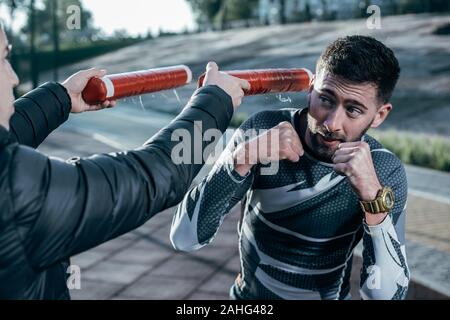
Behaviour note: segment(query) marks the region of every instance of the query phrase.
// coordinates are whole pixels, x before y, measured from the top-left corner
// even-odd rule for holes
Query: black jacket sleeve
[[[48,267],[54,263],[95,246],[129,231],[141,225],[157,213],[180,202],[203,163],[193,164],[186,163],[176,164],[171,159],[172,149],[181,142],[176,138],[179,132],[189,133],[189,137],[182,142],[187,148],[194,145],[194,137],[199,138],[207,129],[217,129],[224,133],[231,119],[233,111],[231,99],[225,92],[214,85],[198,89],[180,115],[153,137],[143,146],[136,150],[112,154],[98,155],[71,163],[51,159],[27,147],[17,146],[14,157],[14,165],[11,174],[12,193],[15,219],[24,240],[24,249],[32,266],[38,270]],[[211,143],[202,141],[202,150]]]
[[[61,84],[50,82],[39,87],[16,100],[14,104],[15,108],[15,112],[10,121],[10,130],[13,138],[21,144],[35,148],[39,146],[50,133],[67,120],[71,109],[71,100],[66,90]]]

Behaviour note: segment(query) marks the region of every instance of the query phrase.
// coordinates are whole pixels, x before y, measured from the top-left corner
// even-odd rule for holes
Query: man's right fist
[[[234,109],[236,109],[242,103],[242,99],[244,96],[244,90],[250,90],[250,85],[248,81],[231,76],[223,72],[220,72],[218,65],[214,62],[209,62],[206,67],[206,73],[203,84],[204,86],[209,85],[216,85],[222,89],[231,97]]]
[[[242,176],[246,175],[256,163],[266,164],[277,161],[286,160],[297,162],[304,153],[303,147],[300,138],[291,123],[284,121],[271,129],[248,141],[239,145],[234,153],[235,170]]]

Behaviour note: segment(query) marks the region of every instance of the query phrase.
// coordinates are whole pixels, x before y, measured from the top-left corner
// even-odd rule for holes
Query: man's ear
[[[388,103],[384,104],[378,109],[374,119],[372,123],[371,128],[376,128],[382,124],[389,114],[393,107],[392,104]]]

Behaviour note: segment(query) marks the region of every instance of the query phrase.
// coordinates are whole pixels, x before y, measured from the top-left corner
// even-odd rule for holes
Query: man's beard
[[[371,127],[371,123],[364,129],[360,135],[352,139],[347,137],[342,134],[328,131],[326,127],[318,126],[316,120],[310,115],[308,110],[307,117],[307,124],[309,131],[312,150],[315,156],[320,159],[328,162],[332,162],[332,158],[339,146],[339,143],[360,141],[362,138]],[[325,139],[330,141],[335,140],[340,142],[334,147],[330,147],[324,144],[320,140],[319,135]]]

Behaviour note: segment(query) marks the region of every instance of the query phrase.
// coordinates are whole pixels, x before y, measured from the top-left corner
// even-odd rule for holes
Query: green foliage
[[[246,1],[238,0],[227,0],[226,3],[227,9],[228,7],[228,12],[227,17],[228,21],[240,20],[249,19],[253,17],[254,11],[258,4],[258,0],[250,0]]]
[[[93,27],[92,13],[84,9],[81,0],[57,0],[57,10],[56,14],[57,18],[57,28],[59,32],[59,36],[62,42],[81,43],[87,43],[93,41],[98,37],[99,30]],[[51,45],[53,34],[53,19],[52,0],[43,0],[41,6],[35,6],[35,13],[36,23],[35,27],[36,41],[36,47]],[[67,21],[70,15],[66,10],[71,6],[76,6],[80,8],[80,29],[69,29],[67,26]],[[31,19],[28,19],[26,24],[21,30],[24,35],[28,35],[30,32],[31,24]]]
[[[112,40],[105,40],[79,46],[64,46],[62,50],[59,53],[58,66],[74,63],[85,59],[107,53],[136,43],[142,40],[133,39]],[[21,80],[28,80],[30,76],[29,70],[30,68],[30,54],[27,50],[23,52],[17,52],[15,55],[16,66],[15,68]],[[47,50],[36,52],[36,59],[38,63],[38,72],[46,71],[52,69],[54,66],[54,54],[51,47]]]
[[[369,133],[373,136],[389,150],[396,154],[404,163],[416,165],[444,171],[450,171],[450,140],[436,136],[421,134],[409,133],[393,130],[389,130],[387,131],[372,131]]]
[[[31,79],[34,87],[38,84],[39,73],[53,68],[55,77],[57,77],[57,67],[85,59],[127,46],[141,40],[132,38],[123,30],[119,30],[115,33],[115,37],[108,41],[99,29],[93,27],[93,14],[84,8],[82,0],[0,0],[0,5],[9,11],[11,22],[18,11],[25,13],[28,17],[20,31],[12,32],[11,26],[6,26],[10,42],[14,45],[11,63],[21,79],[26,80]]]
[[[399,8],[400,13],[412,13],[433,12],[441,12],[450,10],[450,4],[448,0],[399,0],[397,1]]]
[[[187,0],[187,1],[191,6],[194,12],[197,16],[197,18],[201,23],[205,18],[207,22],[209,22],[213,21],[214,17],[218,14],[225,0]]]
[[[293,22],[309,22],[313,19],[313,15],[311,11],[311,6],[309,1],[307,1],[303,10],[298,10],[293,12],[290,21]]]
[[[258,4],[258,0],[187,0],[197,17],[197,22],[201,25],[208,25],[215,29],[224,29],[228,22],[250,19],[254,17]]]
[[[230,123],[230,127],[234,128],[238,128],[248,117],[248,115],[243,113],[235,113]]]

